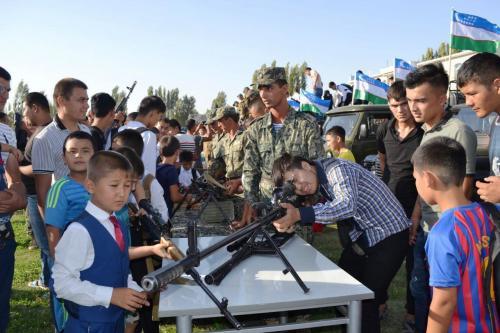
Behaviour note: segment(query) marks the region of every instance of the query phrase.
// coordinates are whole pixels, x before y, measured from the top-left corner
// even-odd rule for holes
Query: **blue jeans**
[[[41,269],[40,280],[43,285],[48,286],[48,282],[50,277],[50,268],[48,264],[48,259],[50,254],[49,251],[48,241],[44,222],[39,212],[37,203],[37,199],[36,195],[27,195],[27,211],[29,219],[30,224],[37,244],[40,250],[41,258]]]
[[[8,239],[0,239],[0,333],[5,333],[7,329],[9,319],[10,307],[10,301],[14,269],[16,242],[13,236]],[[7,223],[8,227],[11,228],[10,223]]]
[[[322,98],[323,90],[322,88],[314,88],[314,95],[320,98]]]
[[[414,263],[410,285],[411,290],[415,303],[415,332],[419,333],[421,332],[425,333],[427,325],[427,318],[429,313],[430,299],[431,301],[429,282],[429,276],[428,265],[425,250],[425,245],[427,238],[427,233],[420,229],[417,235],[416,242],[414,246]]]

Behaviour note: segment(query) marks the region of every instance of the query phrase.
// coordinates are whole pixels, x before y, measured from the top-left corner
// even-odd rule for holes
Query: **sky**
[[[418,60],[428,47],[436,49],[442,41],[449,42],[451,9],[483,17],[494,23],[500,24],[500,0],[455,1],[447,0],[392,1],[372,0],[339,1],[265,0],[222,0],[132,1],[124,0],[22,1],[2,0],[0,7],[0,34],[2,42],[0,49],[0,65],[8,70],[12,76],[12,98],[20,79],[29,85],[30,91],[43,91],[50,97],[57,81],[64,77],[75,77],[87,83],[89,96],[102,91],[110,93],[112,88],[117,85],[123,88],[137,79],[137,85],[128,103],[129,111],[134,111],[150,86],[164,86],[168,89],[179,88],[181,95],[187,94],[196,97],[196,109],[202,114],[208,109],[219,91],[226,92],[231,105],[244,86],[250,84],[254,70],[276,59],[278,65],[306,63],[320,73],[324,81],[345,82],[358,68],[370,75],[378,73],[380,69],[391,65],[395,56],[409,61]]]

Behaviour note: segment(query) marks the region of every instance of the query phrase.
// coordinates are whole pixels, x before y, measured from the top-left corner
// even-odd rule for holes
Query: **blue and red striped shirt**
[[[468,205],[454,208],[443,212],[437,224],[434,225],[429,234],[426,245],[430,275],[429,283],[431,287],[450,288],[457,287],[457,306],[453,314],[449,332],[458,333],[487,332],[495,332],[494,327],[499,328],[500,323],[496,311],[489,312],[484,290],[484,276],[490,249],[490,236],[494,229],[494,224],[479,204],[473,203]],[[495,309],[495,304],[490,304],[491,309]],[[489,278],[492,282],[492,274]]]

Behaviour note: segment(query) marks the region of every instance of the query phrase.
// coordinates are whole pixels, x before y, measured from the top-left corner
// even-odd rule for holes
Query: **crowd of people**
[[[0,122],[1,158],[0,163],[0,333],[7,330],[16,244],[10,218],[15,211],[25,208],[41,260],[40,277],[29,286],[49,290],[53,323],[57,332],[159,332],[159,323],[153,319],[155,297],[144,292],[137,282],[158,263],[153,258],[171,258],[169,242],[146,243],[135,205],[146,200],[157,210],[165,223],[174,217],[174,204],[193,200],[189,189],[205,172],[224,185],[227,197],[234,196],[235,218],[230,227],[234,230],[244,227],[257,217],[259,203],[271,201],[275,189],[287,183],[294,186],[296,194],[304,198],[302,207],[282,203],[287,215],[272,223],[278,232],[292,232],[297,222],[301,226],[336,224],[343,249],[338,265],[374,292],[374,299],[362,301],[362,332],[380,332],[380,322],[387,310],[388,288],[404,261],[406,270],[406,315],[402,322],[404,332],[499,332],[500,320],[495,300],[492,255],[498,214],[495,207],[470,201],[474,190],[483,202],[499,205],[500,196],[500,57],[480,52],[465,62],[459,70],[457,83],[469,106],[481,117],[498,114],[491,131],[489,152],[491,176],[474,183],[477,140],[474,132],[447,109],[448,76],[441,65],[425,65],[411,72],[404,81],[395,81],[388,91],[388,103],[394,117],[378,127],[377,145],[383,177],[379,177],[359,165],[345,143],[345,129],[336,125],[325,133],[325,145],[316,118],[289,107],[287,76],[282,66],[258,70],[254,88],[245,88],[237,106],[224,106],[208,112],[206,121],[198,123],[193,119],[187,120],[184,131],[178,120],[166,118],[166,105],[159,96],[146,96],[134,113],[115,113],[116,101],[108,93],[97,93],[89,99],[86,84],[78,79],[64,78],[55,85],[53,99],[56,112],[52,116],[47,98],[43,93],[31,92],[24,99],[22,124],[18,132]],[[0,112],[9,98],[11,75],[0,66]],[[319,73],[308,67],[305,71],[312,92],[319,97],[324,93]],[[330,82],[336,106],[345,102],[349,92],[340,93],[334,82]]]

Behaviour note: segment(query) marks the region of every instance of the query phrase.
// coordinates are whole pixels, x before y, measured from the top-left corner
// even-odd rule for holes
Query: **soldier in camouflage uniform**
[[[269,112],[254,122],[247,130],[243,173],[244,177],[243,185],[246,198],[252,203],[270,199],[272,195],[273,183],[271,176],[273,161],[286,153],[310,159],[316,159],[324,156],[324,151],[321,136],[315,121],[309,116],[303,113],[297,112],[290,107],[287,100],[288,87],[284,68],[280,67],[266,68],[258,72],[256,84],[262,101]]]
[[[226,180],[225,185],[230,195],[242,192],[241,187],[242,183],[241,180],[243,169],[244,150],[245,140],[245,134],[239,127],[238,121],[240,116],[234,107],[227,106],[218,109],[214,118],[213,119],[218,122],[219,126],[225,134],[225,139],[223,142],[224,160],[226,168],[226,172],[225,176]],[[233,199],[235,207],[235,219],[240,220],[242,216],[243,206],[243,200],[239,198]]]
[[[264,115],[267,111],[267,110],[261,99],[258,91],[254,89],[249,89],[246,94],[242,102],[242,110],[240,120],[242,127],[246,129],[258,118]]]
[[[268,202],[272,196],[274,185],[271,175],[273,162],[285,153],[296,155],[313,160],[324,156],[324,151],[321,136],[315,120],[307,114],[297,112],[287,104],[288,87],[284,68],[279,67],[261,69],[257,74],[256,85],[263,103],[269,112],[255,121],[247,130],[243,174],[243,186],[246,199],[252,204],[261,201]],[[306,239],[311,238],[307,235]]]
[[[216,110],[210,110],[209,113],[207,111],[207,124],[212,132],[211,137],[212,137],[209,146],[209,151],[207,155],[208,171],[215,179],[222,179],[225,175],[224,152],[224,142],[226,135],[220,128],[214,118],[216,114]]]

